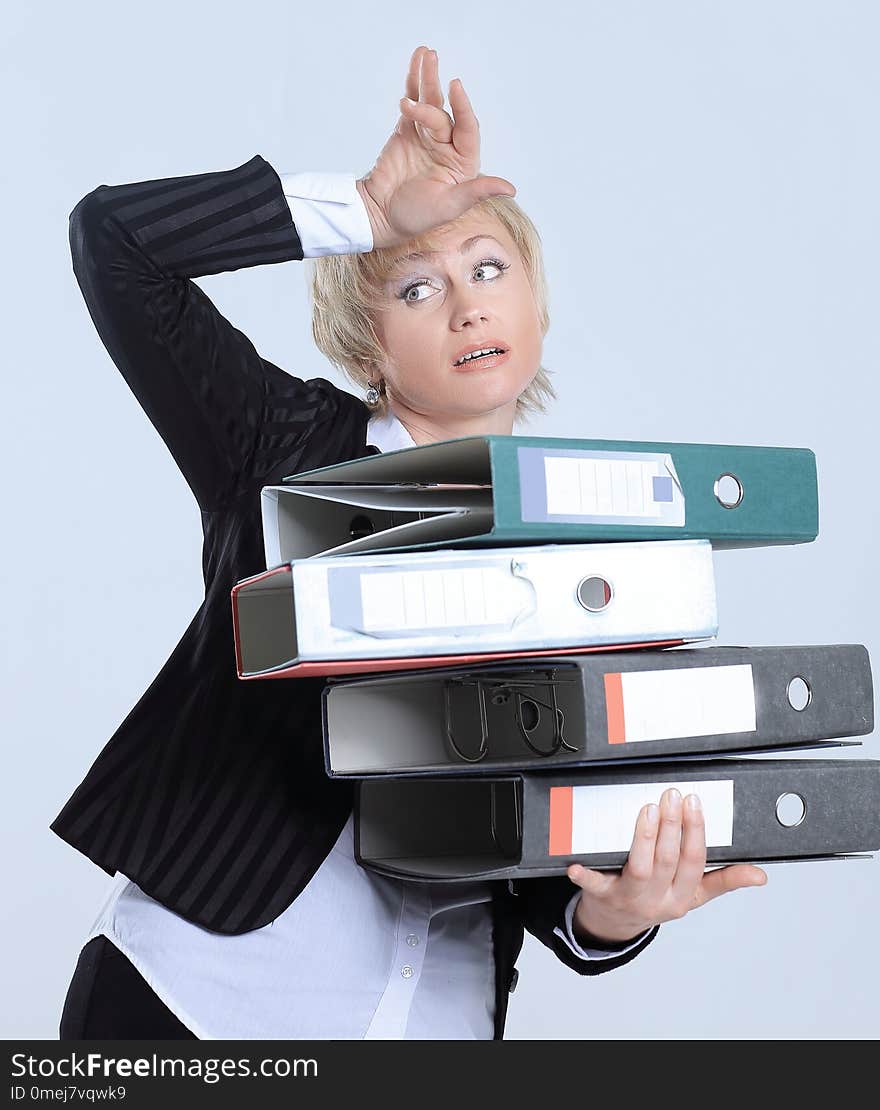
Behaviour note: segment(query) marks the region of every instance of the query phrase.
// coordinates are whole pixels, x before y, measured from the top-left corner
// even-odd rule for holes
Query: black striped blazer
[[[81,199],[70,215],[70,243],[74,273],[97,331],[115,364],[163,439],[196,497],[202,515],[205,599],[163,668],[101,752],[50,828],[110,874],[120,871],[174,912],[217,933],[236,934],[259,928],[283,912],[303,889],[333,846],[352,808],[352,783],[327,778],[323,763],[319,679],[243,683],[236,678],[229,592],[235,582],[264,569],[259,489],[287,475],[364,455],[368,409],[357,397],[320,378],[301,381],[260,356],[247,337],[224,318],[192,278],[261,264],[303,259],[302,247],[277,172],[257,155],[233,170],[111,186],[101,185]],[[566,877],[494,884],[493,910],[496,969],[496,1038],[502,1037],[507,1003],[525,926],[576,972],[593,975],[625,963],[654,938],[655,929],[636,950],[599,962],[579,961],[553,932],[574,889]]]

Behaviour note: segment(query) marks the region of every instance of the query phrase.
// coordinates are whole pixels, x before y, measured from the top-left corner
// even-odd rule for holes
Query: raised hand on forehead
[[[445,109],[436,52],[420,45],[411,56],[398,122],[371,170],[357,184],[367,208],[373,230],[374,247],[397,245],[456,218],[487,195],[515,195],[515,187],[504,178],[480,175],[480,134],[478,121],[460,79],[449,82],[450,115]]]

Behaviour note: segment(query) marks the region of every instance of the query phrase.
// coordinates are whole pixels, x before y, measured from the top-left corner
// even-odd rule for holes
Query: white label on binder
[[[749,732],[756,732],[756,712],[754,682],[752,665],[745,664],[724,666],[620,673],[620,713],[615,712],[613,683],[606,681],[610,743],[626,743]]]
[[[733,780],[686,781],[580,786],[571,788],[571,854],[630,851],[635,825],[641,807],[650,803],[659,804],[663,791],[675,786],[684,797],[691,792],[700,796],[704,815],[707,847],[731,846],[733,842]]]
[[[656,518],[662,514],[661,505],[673,502],[673,479],[657,458],[646,460],[634,460],[622,458],[572,457],[547,455],[544,459],[547,506],[547,514],[562,516],[578,515],[607,517]]]
[[[417,629],[470,628],[512,624],[519,613],[522,599],[516,588],[511,588],[510,577],[492,568],[469,568],[402,572],[362,573],[360,579],[363,628],[365,632],[413,631]]]

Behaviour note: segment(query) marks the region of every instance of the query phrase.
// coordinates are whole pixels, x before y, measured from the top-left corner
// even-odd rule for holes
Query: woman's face
[[[532,289],[517,246],[501,222],[490,213],[470,212],[433,233],[439,252],[400,261],[385,283],[383,307],[374,319],[375,330],[387,358],[381,370],[388,398],[411,412],[435,418],[473,417],[511,407],[536,374],[541,362],[542,333]],[[493,357],[477,357],[461,365],[456,362],[466,350],[499,347],[506,353]]]

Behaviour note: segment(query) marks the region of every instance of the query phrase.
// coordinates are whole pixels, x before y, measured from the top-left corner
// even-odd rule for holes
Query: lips
[[[461,369],[469,365],[488,365],[494,359],[500,359],[509,353],[509,345],[497,338],[489,337],[477,343],[473,343],[458,351],[452,359],[452,364],[455,369]],[[476,351],[484,350],[497,347],[502,353],[501,355],[484,356],[460,365],[456,365],[461,358]]]
[[[502,353],[489,356],[483,356],[452,367],[458,373],[475,373],[482,370],[488,370],[498,366],[508,360],[510,356],[509,350]]]

